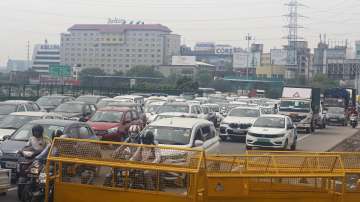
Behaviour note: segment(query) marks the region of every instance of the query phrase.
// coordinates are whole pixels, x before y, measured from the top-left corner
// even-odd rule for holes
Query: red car
[[[142,121],[137,111],[129,108],[113,107],[107,107],[98,110],[87,123],[90,125],[95,132],[97,136],[103,140],[108,141],[124,141],[128,133],[128,130],[131,125],[143,125]]]

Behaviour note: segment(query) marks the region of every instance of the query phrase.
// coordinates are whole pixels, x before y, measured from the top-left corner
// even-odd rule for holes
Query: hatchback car
[[[67,102],[74,101],[74,98],[70,96],[56,95],[50,95],[48,96],[44,96],[38,99],[36,102],[40,107],[49,112],[49,111],[53,111],[56,107],[63,103]]]
[[[253,125],[249,130],[246,136],[246,148],[250,151],[253,147],[283,149],[286,150],[290,148],[292,150],[296,150],[297,140],[297,131],[292,121],[288,116],[280,115],[264,115],[256,120]]]
[[[219,142],[219,139],[214,126],[211,122],[203,119],[185,118],[166,118],[153,122],[146,127],[142,132],[143,134],[148,131],[152,131],[158,144],[163,145],[169,145],[178,147],[191,148],[203,148],[207,152],[211,153],[216,152],[217,146]]]
[[[80,121],[85,121],[89,120],[94,113],[95,113],[96,109],[95,105],[89,104],[83,102],[79,102],[73,101],[71,102],[67,102],[60,105],[54,110],[54,112],[59,114],[70,119]]]
[[[88,124],[80,122],[67,120],[44,120],[35,120],[30,122],[26,124],[20,128],[0,145],[0,164],[2,168],[12,169],[13,177],[16,177],[16,169],[18,158],[17,153],[26,146],[27,143],[32,134],[32,129],[35,125],[39,125],[43,126],[44,130],[43,134],[51,139],[54,135],[54,131],[58,130],[62,130],[65,135],[72,138],[85,139],[96,139],[96,135]]]
[[[97,136],[103,140],[112,141],[121,141],[125,140],[128,130],[131,125],[143,125],[142,121],[138,113],[134,109],[115,107],[107,107],[98,110],[92,117],[88,122],[88,123],[94,130]]]

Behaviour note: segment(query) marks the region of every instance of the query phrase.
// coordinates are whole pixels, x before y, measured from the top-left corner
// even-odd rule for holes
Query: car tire
[[[250,146],[246,146],[246,150],[251,150],[254,149]]]
[[[325,129],[326,127],[326,123],[327,122],[323,121],[322,128]]]
[[[286,140],[284,144],[283,149],[285,152],[288,148],[288,140]]]
[[[220,136],[221,141],[225,142],[226,140],[227,142],[227,137],[225,136]]]

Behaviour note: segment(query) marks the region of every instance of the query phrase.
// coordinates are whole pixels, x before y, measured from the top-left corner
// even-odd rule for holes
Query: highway
[[[318,128],[314,134],[307,134],[299,133],[299,137],[297,147],[297,151],[305,151],[324,152],[329,151],[344,140],[354,135],[358,132],[358,129],[352,129],[350,126],[346,127],[335,127],[329,126],[325,129],[319,130]],[[236,142],[220,142],[218,150],[221,154],[244,154],[246,150],[244,143]],[[18,202],[16,195],[16,188],[14,188],[5,196],[0,196],[0,202]]]

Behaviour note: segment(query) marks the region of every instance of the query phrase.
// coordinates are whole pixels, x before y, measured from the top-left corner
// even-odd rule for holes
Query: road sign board
[[[66,65],[50,65],[49,70],[50,75],[54,77],[67,77],[71,76],[71,74],[72,68],[70,66]]]

